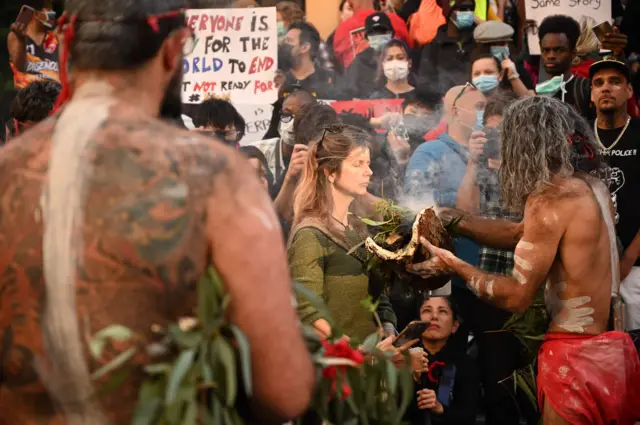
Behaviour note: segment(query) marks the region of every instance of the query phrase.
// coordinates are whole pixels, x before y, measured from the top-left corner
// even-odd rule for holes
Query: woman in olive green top
[[[387,334],[394,332],[396,319],[380,280],[368,274],[363,263],[366,255],[363,246],[351,253],[352,248],[366,240],[366,226],[354,216],[349,214],[349,209],[355,197],[366,195],[372,172],[370,168],[369,134],[355,127],[342,125],[327,127],[320,141],[310,147],[308,159],[294,198],[294,227],[290,235],[288,251],[292,278],[322,296],[335,323],[347,336],[361,340],[377,330],[372,315],[359,303],[370,295],[380,302],[378,312]],[[301,298],[298,310],[301,319],[304,323],[313,325],[319,334],[325,338],[331,335],[331,326],[309,302]]]

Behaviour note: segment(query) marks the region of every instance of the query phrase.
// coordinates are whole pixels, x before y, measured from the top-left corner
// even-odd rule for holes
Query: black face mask
[[[284,72],[291,70],[294,66],[295,60],[293,53],[293,46],[286,43],[284,43],[278,46],[278,68]]]

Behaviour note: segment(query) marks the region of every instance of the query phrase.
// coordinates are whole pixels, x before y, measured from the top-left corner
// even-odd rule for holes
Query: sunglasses
[[[459,11],[467,12],[475,10],[473,6],[469,5],[466,5],[458,7],[454,10]]]
[[[318,144],[322,144],[324,140],[327,133],[328,132],[331,134],[339,134],[343,132],[343,131],[346,127],[346,125],[342,124],[337,124],[333,125],[325,126],[324,129],[322,136]]]
[[[478,90],[476,86],[473,83],[467,82],[463,88],[455,98],[452,106],[455,107],[457,102],[464,94],[468,89],[477,90]]]

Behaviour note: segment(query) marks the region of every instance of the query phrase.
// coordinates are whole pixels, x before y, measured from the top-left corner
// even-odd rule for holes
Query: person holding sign
[[[580,33],[580,26],[576,20],[568,16],[560,15],[554,15],[544,19],[538,30],[540,41],[541,56],[545,70],[552,78],[536,85],[536,94],[550,96],[572,105],[585,119],[593,119],[594,113],[590,105],[591,89],[589,80],[572,74],[571,66],[577,54],[576,46]],[[602,40],[602,48],[613,50],[614,54],[621,55],[627,43],[626,37],[614,29],[613,33],[605,34]]]
[[[58,56],[58,41],[54,30],[56,18],[56,13],[51,8],[51,1],[41,0],[25,0],[15,23],[11,24],[10,32],[7,38],[7,46],[10,57],[10,65],[14,75],[14,87],[18,89],[26,87],[30,82],[45,79],[59,81]]]

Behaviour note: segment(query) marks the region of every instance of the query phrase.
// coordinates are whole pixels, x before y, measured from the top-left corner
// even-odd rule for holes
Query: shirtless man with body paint
[[[152,354],[146,353],[132,359],[133,372],[117,390],[93,397],[104,381],[91,382],[90,374],[128,348],[131,342],[109,347],[101,361],[92,360],[87,343],[92,334],[112,324],[127,326],[147,343],[162,338],[151,331],[153,325],[165,326],[193,313],[197,305],[196,283],[214,264],[231,296],[229,319],[245,333],[251,347],[253,394],[244,412],[259,418],[260,423],[283,423],[305,412],[313,391],[314,373],[292,302],[292,289],[280,227],[267,195],[247,161],[236,152],[211,139],[170,125],[159,118],[161,111],[174,113],[180,109],[182,58],[191,36],[182,9],[188,7],[186,0],[66,0],[67,23],[60,24],[71,59],[70,80],[63,78],[71,97],[59,112],[3,147],[0,157],[0,425],[65,424],[130,424],[143,374],[141,367]]]
[[[465,279],[470,290],[482,299],[506,310],[520,313],[530,306],[540,287],[545,284],[545,297],[552,321],[539,355],[538,397],[545,424],[590,424],[631,423],[638,418],[640,367],[637,354],[629,335],[618,332],[608,332],[612,289],[612,273],[619,284],[617,251],[612,262],[608,224],[613,225],[613,213],[607,189],[599,180],[574,172],[570,162],[571,152],[568,140],[578,125],[587,125],[572,118],[568,107],[551,98],[533,97],[515,103],[506,110],[502,127],[502,164],[500,172],[503,200],[507,207],[525,212],[521,223],[467,216],[451,209],[440,211],[440,217],[445,223],[456,217],[464,216],[457,228],[463,235],[473,238],[482,245],[515,250],[515,266],[512,276],[493,275],[482,271],[455,257],[451,252],[437,248],[424,241],[424,245],[433,255],[431,260],[413,267],[410,271],[426,276],[442,269],[451,270]],[[603,215],[596,197],[600,197],[607,212]]]

